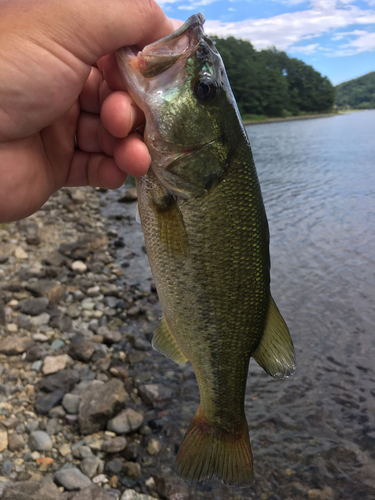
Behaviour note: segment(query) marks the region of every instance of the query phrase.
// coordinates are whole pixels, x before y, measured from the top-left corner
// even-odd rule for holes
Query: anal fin
[[[182,352],[169,327],[164,317],[163,316],[160,322],[156,329],[155,334],[152,341],[152,345],[154,349],[173,360],[175,362],[180,365],[185,364],[188,360]]]
[[[287,378],[295,372],[295,354],[292,340],[288,328],[277,307],[272,297],[270,297],[270,302],[265,326],[263,336],[259,345],[252,356],[263,369],[274,378]]]

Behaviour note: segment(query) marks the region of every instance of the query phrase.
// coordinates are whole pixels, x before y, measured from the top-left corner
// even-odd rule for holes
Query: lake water
[[[348,115],[308,120],[251,125],[247,127],[261,184],[271,231],[272,293],[291,331],[297,354],[297,372],[287,381],[272,380],[252,359],[246,396],[246,410],[254,458],[255,482],[251,488],[233,489],[214,479],[193,487],[191,498],[223,500],[233,499],[282,500],[320,499],[375,500],[375,110]],[[179,368],[172,362],[155,352],[150,359],[150,380],[166,382],[168,373],[175,373],[177,399],[168,416],[163,417],[168,424],[168,432],[163,437],[165,443],[181,444],[181,427],[186,429],[199,403],[198,389],[190,367]],[[121,222],[115,226],[126,242],[125,254],[132,253],[132,263],[125,278],[144,288],[148,286],[151,277],[145,254],[140,249],[143,243],[140,226],[134,222],[134,207],[122,206]],[[174,465],[175,452],[160,454],[159,465],[149,473],[164,472]],[[106,214],[114,221],[118,218],[119,206],[113,193],[106,193]],[[138,376],[145,377],[143,366]]]

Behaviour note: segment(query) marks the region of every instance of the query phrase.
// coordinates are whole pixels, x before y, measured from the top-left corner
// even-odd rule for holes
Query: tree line
[[[324,77],[311,66],[296,58],[290,58],[285,52],[279,51],[274,48],[265,50],[257,51],[250,42],[230,37],[225,39],[212,36],[215,44],[223,59],[231,86],[241,114],[243,118],[250,118],[254,115],[264,115],[270,117],[283,117],[308,113],[323,113],[331,110],[334,104],[335,90],[328,78]]]
[[[335,87],[336,91],[336,103],[339,108],[346,109],[354,108],[355,109],[366,109],[375,108],[375,70],[363,76],[338,85]]]

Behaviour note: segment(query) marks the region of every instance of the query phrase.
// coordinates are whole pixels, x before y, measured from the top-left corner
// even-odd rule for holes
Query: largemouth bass
[[[294,371],[295,363],[293,344],[287,327],[270,294],[270,270],[268,226],[260,188],[249,143],[227,78],[222,60],[212,41],[203,32],[204,17],[199,14],[190,17],[186,23],[171,35],[146,47],[137,54],[131,47],[118,50],[118,60],[126,88],[146,116],[144,137],[152,158],[151,168],[144,177],[137,179],[139,211],[149,259],[163,312],[163,317],[155,332],[153,347],[179,364],[191,361],[199,386],[201,401],[198,410],[187,431],[179,450],[176,462],[176,474],[193,483],[215,475],[228,484],[249,484],[254,476],[248,428],[244,410],[244,400],[249,362],[251,356],[273,377],[286,378]]]

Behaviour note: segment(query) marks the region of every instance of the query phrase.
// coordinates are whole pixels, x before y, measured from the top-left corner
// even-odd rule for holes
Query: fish
[[[295,353],[290,333],[270,293],[270,265],[268,224],[259,182],[249,141],[240,117],[221,57],[212,40],[203,33],[203,14],[195,14],[172,34],[137,51],[134,47],[123,47],[117,51],[117,60],[125,88],[145,115],[144,139],[151,156],[151,165],[145,176],[136,179],[139,215],[144,234],[147,253],[162,309],[162,318],[156,329],[152,342],[154,348],[180,365],[190,361],[197,379],[200,395],[200,404],[179,448],[175,468],[176,474],[192,484],[214,476],[231,485],[247,485],[253,482],[253,461],[244,404],[250,357],[254,358],[267,373],[276,378],[287,378],[295,371]]]

